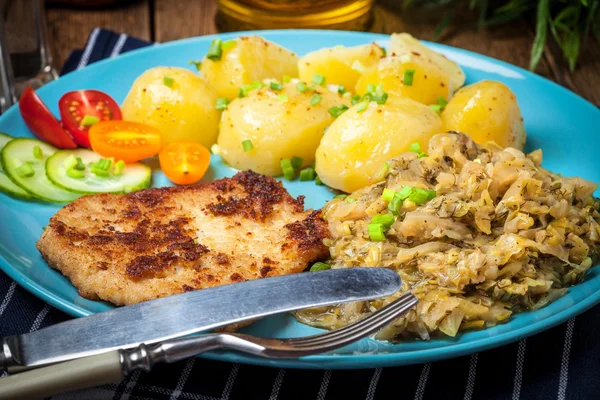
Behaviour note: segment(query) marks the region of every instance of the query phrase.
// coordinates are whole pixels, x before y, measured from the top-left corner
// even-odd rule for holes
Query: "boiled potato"
[[[137,78],[122,105],[122,112],[124,120],[146,123],[159,129],[162,134],[161,140],[163,145],[178,141],[189,141],[198,142],[208,147],[215,143],[217,138],[220,113],[215,107],[217,96],[213,89],[200,77],[187,69],[168,67],[157,67],[146,71],[141,76]]]
[[[416,53],[422,55],[433,63],[438,65],[448,74],[450,82],[450,91],[454,92],[464,85],[466,79],[465,74],[459,66],[453,61],[427,47],[414,37],[407,33],[391,34],[391,42],[388,50],[391,55],[401,56],[414,54]]]
[[[375,43],[346,48],[342,46],[321,49],[307,54],[300,58],[298,65],[300,79],[309,82],[315,74],[320,74],[326,77],[326,83],[331,84],[343,85],[346,90],[353,90],[363,71],[368,68],[374,65],[383,57],[384,53],[383,49]]]
[[[459,131],[469,134],[474,141],[481,144],[492,141],[503,147],[512,147],[523,150],[526,140],[526,134],[520,109],[516,97],[508,87],[502,83],[493,81],[482,81],[475,84],[469,85],[458,91],[444,109],[441,115],[445,131]]]
[[[356,92],[360,94],[366,93],[368,84],[377,85],[381,84],[385,92],[391,95],[406,97],[427,105],[437,103],[439,98],[448,99],[451,95],[448,73],[436,64],[432,63],[423,55],[412,54],[400,56],[388,56],[384,58],[377,65],[366,70],[356,85]],[[412,83],[405,82],[405,71],[414,70]]]
[[[426,148],[429,140],[435,134],[441,132],[442,124],[438,115],[429,107],[407,98],[391,97],[382,106],[372,101],[361,114],[357,104],[336,119],[327,130],[317,150],[316,157],[316,171],[321,180],[330,187],[347,192],[352,192],[375,182],[386,161],[404,152],[409,151],[410,143],[419,142],[422,148]]]
[[[298,58],[296,54],[276,44],[269,42],[258,36],[238,37],[230,42],[231,46],[225,45],[220,60],[213,60],[206,58],[202,61],[201,73],[217,93],[218,97],[224,97],[231,100],[237,97],[240,87],[269,78],[282,79],[285,74],[293,78],[298,76]]]
[[[303,158],[305,167],[311,165],[314,160],[316,149],[323,135],[324,130],[334,119],[328,112],[329,108],[340,105],[342,101],[341,97],[318,85],[313,92],[308,90],[302,93],[298,91],[295,83],[284,84],[282,91],[276,91],[266,88],[250,92],[247,97],[235,99],[227,107],[222,116],[218,141],[219,153],[227,163],[238,169],[248,169],[267,175],[276,176],[282,173],[279,161],[295,156]],[[241,143],[247,140],[251,141],[253,149],[245,152]],[[320,103],[311,106],[311,100],[316,93],[321,97]]]

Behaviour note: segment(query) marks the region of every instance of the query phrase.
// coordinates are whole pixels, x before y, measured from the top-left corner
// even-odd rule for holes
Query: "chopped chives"
[[[273,90],[282,90],[282,85],[281,83],[276,81],[272,81],[271,83],[270,81],[270,88]]]
[[[356,201],[357,200],[356,198],[348,197],[344,200],[348,203],[352,203]]]
[[[385,241],[386,237],[385,239],[384,229],[383,225],[379,223],[371,223],[367,225],[367,226],[369,237],[371,241]]]
[[[423,152],[422,152],[418,154],[418,158],[421,158],[428,157],[428,154]]]
[[[302,181],[310,181],[315,179],[315,172],[313,168],[309,167],[300,171],[299,180]]]
[[[322,262],[317,262],[313,264],[310,269],[310,272],[313,272],[327,270],[331,269],[330,265]]]
[[[292,168],[291,160],[289,159],[283,159],[280,161],[280,165],[285,179],[289,180],[293,180],[295,176],[295,171],[293,167]]]
[[[438,96],[437,102],[440,106],[442,109],[446,107],[448,103],[446,99],[444,97],[440,96],[439,98]]]
[[[335,118],[339,117],[342,114],[347,110],[348,110],[348,107],[346,105],[342,105],[340,106],[334,106],[328,109],[328,113]]]
[[[220,39],[216,39],[211,42],[206,57],[211,60],[213,61],[217,61],[221,59],[222,55],[222,42]]]
[[[351,104],[354,105],[358,103],[360,101],[361,97],[359,94],[356,94],[351,97]]]
[[[387,56],[387,49],[385,47],[381,47],[382,52],[383,56],[383,57]]]
[[[247,139],[247,140],[242,141],[242,147],[245,153],[246,152],[247,152],[253,149],[254,149],[252,142],[252,141]]]
[[[377,180],[383,180],[388,172],[390,168],[390,165],[386,162],[385,162],[377,177]]]
[[[78,164],[77,158],[75,156],[71,155],[63,162],[63,166],[67,169],[73,168],[77,166]]]
[[[355,60],[351,66],[351,69],[356,71],[362,74],[365,70],[365,67],[357,60]]]
[[[282,102],[288,102],[289,98],[287,94],[283,93],[285,94],[279,94],[278,96],[278,100]]]
[[[322,97],[318,94],[314,94],[311,99],[310,102],[311,105],[316,105],[320,103],[322,99]]]
[[[109,175],[109,171],[102,168],[100,168],[94,165],[93,167],[92,165],[91,172],[93,173],[97,176],[100,177],[108,177]]]
[[[408,200],[413,202],[418,205],[423,204],[432,199],[436,196],[436,190],[430,190],[413,187],[408,198]]]
[[[410,194],[412,190],[413,189],[409,186],[405,186],[398,192],[394,195],[402,200],[404,200],[409,197]]]
[[[411,152],[420,153],[421,153],[421,146],[419,142],[413,142],[415,143],[411,143],[409,148]]]
[[[262,88],[264,85],[259,81],[254,81],[253,83],[245,85],[241,87],[238,93],[238,97],[242,98],[247,96],[251,91]]]
[[[283,83],[289,83],[291,80],[292,79],[291,76],[287,75],[284,75],[282,79],[283,81]]]
[[[415,71],[414,69],[406,69],[404,72],[404,77],[403,84],[406,86],[412,86],[414,77]]]
[[[385,201],[390,202],[394,197],[395,193],[396,192],[390,189],[386,188],[383,191],[381,198]]]
[[[31,165],[25,163],[15,169],[18,176],[22,178],[28,178],[34,176],[35,172]]]
[[[368,94],[369,93],[376,92],[377,88],[374,84],[367,84],[366,90]]]
[[[337,91],[338,93],[342,95],[346,93],[347,91],[343,85],[339,85]]]
[[[232,48],[236,46],[237,44],[236,40],[228,40],[230,41],[223,42],[221,46],[222,50],[227,50]]]
[[[73,166],[74,169],[82,171],[86,169],[85,165],[80,157],[76,157],[76,165]]]
[[[441,112],[441,106],[438,104],[430,104],[429,107],[439,115]]]
[[[198,72],[199,71],[201,70],[202,62],[200,61],[196,61],[190,60],[189,62],[190,64],[195,66]]]
[[[303,93],[307,90],[307,85],[303,82],[298,82],[296,86],[297,91]]]
[[[321,74],[314,74],[311,81],[316,84],[319,85],[324,85],[326,80],[324,76]]]
[[[228,104],[229,104],[229,100],[226,98],[218,98],[216,102],[216,109],[218,110],[222,110],[226,109]]]
[[[43,152],[41,148],[37,145],[33,147],[33,154],[34,158],[38,159],[42,159],[43,157]]]
[[[344,194],[340,194],[335,196],[334,195],[334,199],[342,200],[346,198],[349,195]]]
[[[294,155],[291,159],[291,164],[294,169],[299,169],[302,167],[303,163],[303,158],[295,156]]]
[[[125,162],[122,160],[120,160],[116,162],[113,168],[113,175],[118,176],[122,175],[123,172],[125,168]]]
[[[395,221],[395,217],[391,214],[380,214],[375,216],[374,216],[371,221],[372,224],[379,224],[383,225],[384,228],[389,228]]]
[[[323,183],[319,176],[317,175],[315,178],[315,184],[318,185],[323,185]]]
[[[71,168],[70,168],[66,170],[67,177],[68,176],[75,179],[79,179],[84,178],[85,174],[83,171],[77,169]]]
[[[81,125],[87,127],[91,126],[99,122],[100,120],[99,118],[95,116],[85,115],[81,122]]]
[[[165,86],[172,87],[174,83],[174,79],[172,77],[164,76],[163,79],[163,83]]]
[[[367,108],[369,103],[365,100],[366,101],[362,101],[356,105],[356,109],[357,113],[362,113]]]

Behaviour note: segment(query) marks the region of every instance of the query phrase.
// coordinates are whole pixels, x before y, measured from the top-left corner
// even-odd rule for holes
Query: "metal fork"
[[[354,323],[339,329],[312,336],[298,338],[284,339],[263,338],[242,334],[217,333],[185,338],[173,339],[150,345],[143,344],[131,349],[124,349],[78,359],[20,373],[0,379],[0,400],[18,398],[41,398],[68,391],[119,381],[135,370],[140,369],[148,371],[158,362],[171,363],[209,351],[219,349],[229,349],[268,358],[297,358],[330,351],[345,346],[374,333],[412,308],[419,300],[409,291],[390,304]]]

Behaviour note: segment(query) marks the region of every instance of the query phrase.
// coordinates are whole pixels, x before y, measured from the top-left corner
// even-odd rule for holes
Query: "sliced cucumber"
[[[51,183],[47,177],[45,165],[47,159],[55,153],[57,149],[50,145],[39,140],[22,138],[18,138],[12,140],[5,145],[0,154],[5,172],[12,181],[31,194],[45,200],[55,202],[68,202],[77,199],[80,195],[62,189]],[[34,150],[37,145],[41,150],[41,154],[38,159],[34,155]],[[24,168],[33,172],[33,175],[22,173]]]
[[[30,198],[33,196],[27,192],[19,186],[12,181],[6,174],[2,166],[1,157],[0,158],[0,190],[14,196],[24,198]],[[0,151],[10,141],[14,139],[12,137],[4,133],[0,133]]]
[[[52,183],[64,189],[77,193],[85,194],[102,193],[123,193],[149,187],[151,179],[151,168],[141,163],[126,164],[120,175],[116,176],[111,172],[105,177],[95,175],[91,170],[89,164],[98,162],[102,157],[96,153],[92,151],[84,149],[76,149],[74,150],[61,150],[57,152],[48,159],[46,165],[46,170],[48,177]],[[80,158],[86,167],[82,173],[83,177],[76,177],[70,176],[67,172],[68,161],[76,158]],[[112,164],[109,170],[113,170]]]

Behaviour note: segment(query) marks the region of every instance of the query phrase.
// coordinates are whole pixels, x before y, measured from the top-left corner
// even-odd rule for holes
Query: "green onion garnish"
[[[43,157],[43,152],[41,148],[37,145],[33,147],[33,154],[34,158],[38,159],[42,159]]]
[[[109,171],[102,168],[100,168],[96,166],[92,166],[91,171],[93,173],[97,176],[100,177],[108,177],[109,175]]]
[[[338,93],[342,95],[346,93],[347,91],[344,87],[343,85],[339,85],[337,91]]]
[[[223,42],[221,46],[222,50],[227,50],[236,46],[237,44],[236,40],[228,40],[230,41]]]
[[[34,176],[35,172],[31,165],[25,163],[17,168],[16,167],[16,172],[19,177],[24,178],[28,178]]]
[[[238,95],[240,97],[246,97],[251,91],[262,88],[264,85],[259,81],[254,81],[253,83],[246,85],[245,85],[239,90]]]
[[[377,88],[376,85],[372,84],[367,84],[366,91],[367,93],[376,92]]]
[[[251,141],[252,140],[245,140],[243,141],[242,142],[242,147],[245,153],[246,152],[247,152],[253,149],[254,149],[253,145]]]
[[[295,176],[295,171],[291,163],[291,159],[283,159],[280,161],[280,165],[285,179],[289,180],[293,180]]]
[[[441,106],[438,104],[432,104],[428,106],[439,115],[441,112]]]
[[[377,177],[377,180],[383,180],[386,176],[390,168],[390,165],[386,162],[385,162]]]
[[[365,67],[357,60],[355,60],[351,66],[351,69],[356,71],[362,74],[365,70]]]
[[[438,96],[437,102],[441,107],[443,110],[447,105],[448,103],[446,99],[445,98],[440,96],[439,98]]]
[[[284,75],[282,79],[283,81],[283,83],[288,83],[290,82],[292,78],[288,75]]]
[[[118,160],[114,165],[113,170],[113,175],[115,176],[121,176],[126,166],[124,161],[122,160]]]
[[[226,98],[218,98],[216,102],[216,109],[218,110],[222,110],[226,109],[227,105],[229,104],[229,100]]]
[[[396,192],[392,200],[388,205],[388,209],[394,214],[399,214],[401,208],[403,204],[404,200],[408,198],[412,191],[412,188],[409,186],[405,186],[398,192]]]
[[[414,69],[406,69],[404,72],[404,77],[403,84],[406,86],[412,86],[413,82],[414,75],[415,71]]]
[[[71,155],[63,162],[63,167],[64,165],[65,169],[70,169],[76,167],[78,164],[77,158],[75,156]]]
[[[309,167],[300,171],[299,180],[302,181],[310,181],[315,179],[315,172],[313,168]]]
[[[311,99],[310,102],[311,105],[316,105],[320,103],[322,99],[322,97],[318,94],[314,94]]]
[[[315,178],[315,184],[318,185],[323,185],[323,183],[319,176],[317,175]]]
[[[393,200],[395,193],[393,190],[385,188],[383,191],[381,198],[385,201],[389,202]]]
[[[352,203],[356,201],[357,199],[352,197],[348,197],[344,200],[348,203]]]
[[[216,39],[211,42],[206,57],[212,60],[213,61],[217,61],[221,59],[222,55],[222,42],[220,39]]]
[[[395,221],[395,217],[391,214],[380,214],[375,216],[374,216],[371,221],[372,224],[379,224],[383,225],[384,228],[389,228]]]
[[[313,264],[310,269],[310,272],[313,272],[327,270],[331,269],[330,265],[322,262],[317,262]]]
[[[298,82],[296,86],[297,91],[303,93],[307,90],[307,85],[303,82]]]
[[[195,66],[198,72],[199,71],[201,70],[202,62],[200,61],[196,61],[190,60],[189,62],[190,64]]]
[[[362,113],[368,106],[369,102],[365,100],[366,101],[362,101],[356,105],[356,109],[357,113]]]
[[[383,225],[379,223],[371,223],[367,225],[370,240],[373,241],[385,241],[386,237],[385,239],[384,229]]]
[[[172,77],[164,76],[163,79],[163,83],[165,86],[172,87],[174,83],[174,79]]]
[[[81,125],[87,127],[91,126],[99,122],[100,120],[99,118],[95,116],[85,115],[81,122]]]
[[[349,195],[344,194],[340,194],[335,196],[334,195],[334,199],[342,200],[346,198]]]
[[[326,80],[324,76],[321,74],[314,74],[311,81],[316,84],[319,85],[324,85]]]
[[[342,105],[340,106],[334,106],[328,109],[328,113],[335,118],[339,117],[342,114],[347,110],[348,110],[348,107],[346,105]]]
[[[67,177],[68,176],[75,179],[80,179],[84,178],[85,174],[83,171],[72,168],[70,168],[66,170]]]
[[[302,167],[303,163],[303,158],[295,156],[294,155],[291,159],[291,164],[294,169],[299,169]]]
[[[289,98],[287,94],[283,93],[285,94],[279,94],[278,96],[278,100],[282,102],[288,102]]]
[[[428,157],[428,154],[423,152],[422,152],[418,154],[418,158],[421,158]]]
[[[385,47],[381,47],[382,52],[383,56],[383,57],[387,56],[387,51]]]
[[[351,97],[351,104],[354,105],[358,103],[360,101],[361,97],[359,94],[356,94]]]
[[[281,83],[276,81],[272,81],[271,83],[270,81],[270,88],[273,90],[282,90],[282,85]]]
[[[413,142],[415,143],[411,143],[409,149],[411,152],[420,153],[421,153],[421,146],[419,142]]]
[[[367,93],[363,96],[363,100],[374,101],[380,104],[385,104],[388,98],[388,94],[383,91],[383,86],[381,85],[374,86],[376,85],[369,84],[367,87]]]
[[[418,205],[421,205],[432,199],[436,197],[436,190],[430,190],[413,187],[408,197],[408,200],[413,202]]]

